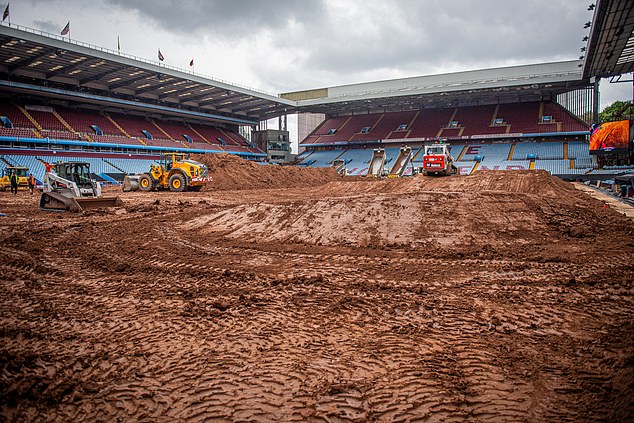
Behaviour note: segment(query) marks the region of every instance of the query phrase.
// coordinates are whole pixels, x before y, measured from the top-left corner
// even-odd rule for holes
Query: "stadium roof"
[[[104,107],[120,107],[124,109],[135,109],[158,114],[235,124],[256,124],[260,121],[291,112],[295,103],[269,94],[150,61],[24,27],[0,25],[0,88],[5,92],[56,98],[85,104],[90,103]]]
[[[627,73],[634,72],[634,2],[630,0],[598,0],[596,4],[590,33],[586,50],[583,72],[585,77],[611,77]]]
[[[373,82],[317,89],[281,94],[282,97],[298,101],[298,110],[334,114],[356,112],[361,113],[429,108],[449,107],[531,101],[553,99],[559,94],[586,87],[590,84],[589,79],[582,78],[581,60],[568,61],[478,70]]]

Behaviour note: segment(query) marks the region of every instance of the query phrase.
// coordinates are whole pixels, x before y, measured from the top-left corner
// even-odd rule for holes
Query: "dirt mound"
[[[244,202],[197,216],[182,225],[184,230],[195,230],[208,235],[218,234],[235,239],[247,239],[263,243],[292,243],[331,246],[343,245],[361,247],[402,247],[432,251],[472,253],[471,245],[485,239],[488,246],[510,255],[522,253],[527,245],[540,244],[546,237],[553,242],[571,238],[600,238],[606,224],[620,225],[612,214],[606,213],[601,203],[576,190],[572,185],[541,171],[496,172],[492,171],[465,177],[434,178],[421,176],[397,180],[367,181],[358,182],[338,180],[306,190],[306,199],[259,199],[255,202]]]
[[[290,188],[314,186],[341,179],[339,175],[331,168],[304,168],[288,166],[264,165],[245,160],[235,155],[225,154],[194,155],[193,159],[203,163],[209,168],[209,174],[213,177],[213,181],[206,190],[234,190],[280,188]]]
[[[344,193],[348,196],[382,194],[401,194],[425,192],[462,193],[469,193],[493,191],[497,192],[540,195],[546,197],[568,197],[581,195],[574,187],[556,177],[551,176],[548,172],[540,170],[529,170],[525,171],[481,171],[469,176],[436,177],[419,175],[412,177],[393,179],[375,180],[367,178],[356,178],[356,181],[372,182],[363,184],[349,184],[349,178],[335,180],[319,187],[316,192],[325,197],[338,196]]]

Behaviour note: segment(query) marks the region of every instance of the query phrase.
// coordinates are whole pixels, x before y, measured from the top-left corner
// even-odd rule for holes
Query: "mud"
[[[252,161],[246,161],[237,156],[223,153],[224,154],[191,155],[193,159],[203,163],[209,168],[209,174],[213,179],[213,183],[206,186],[204,190],[244,190],[301,187],[308,187],[322,184],[328,181],[334,181],[343,178],[332,168],[306,168],[293,166],[271,165],[261,165]]]
[[[141,420],[162,421],[630,421],[634,418],[633,221],[583,192],[542,172],[519,172],[481,172],[473,176],[372,181],[322,178],[300,188],[214,189],[196,193],[121,193],[125,207],[72,214],[39,211],[36,196],[0,194],[0,255],[0,337],[0,413],[5,420],[88,421]]]

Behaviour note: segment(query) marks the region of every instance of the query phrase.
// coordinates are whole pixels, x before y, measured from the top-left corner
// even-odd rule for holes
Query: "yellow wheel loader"
[[[6,191],[10,186],[10,175],[15,172],[18,176],[18,189],[28,189],[28,167],[11,166],[7,166],[3,171],[0,180],[0,190]]]
[[[143,191],[164,190],[169,190],[174,192],[189,191],[198,191],[208,182],[213,179],[208,175],[208,168],[202,163],[189,159],[187,155],[182,153],[170,153],[161,155],[160,165],[156,165],[152,164],[149,172],[139,175],[128,175],[124,178],[123,187],[123,191],[134,191],[139,190]]]

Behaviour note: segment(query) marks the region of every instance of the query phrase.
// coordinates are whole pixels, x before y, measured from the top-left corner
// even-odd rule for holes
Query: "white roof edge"
[[[299,101],[298,106],[305,106],[368,99],[438,93],[467,90],[489,89],[534,84],[573,81],[579,81],[583,79],[579,60],[565,61],[474,70],[424,76],[412,77],[336,86],[327,88],[328,96],[323,98]]]

